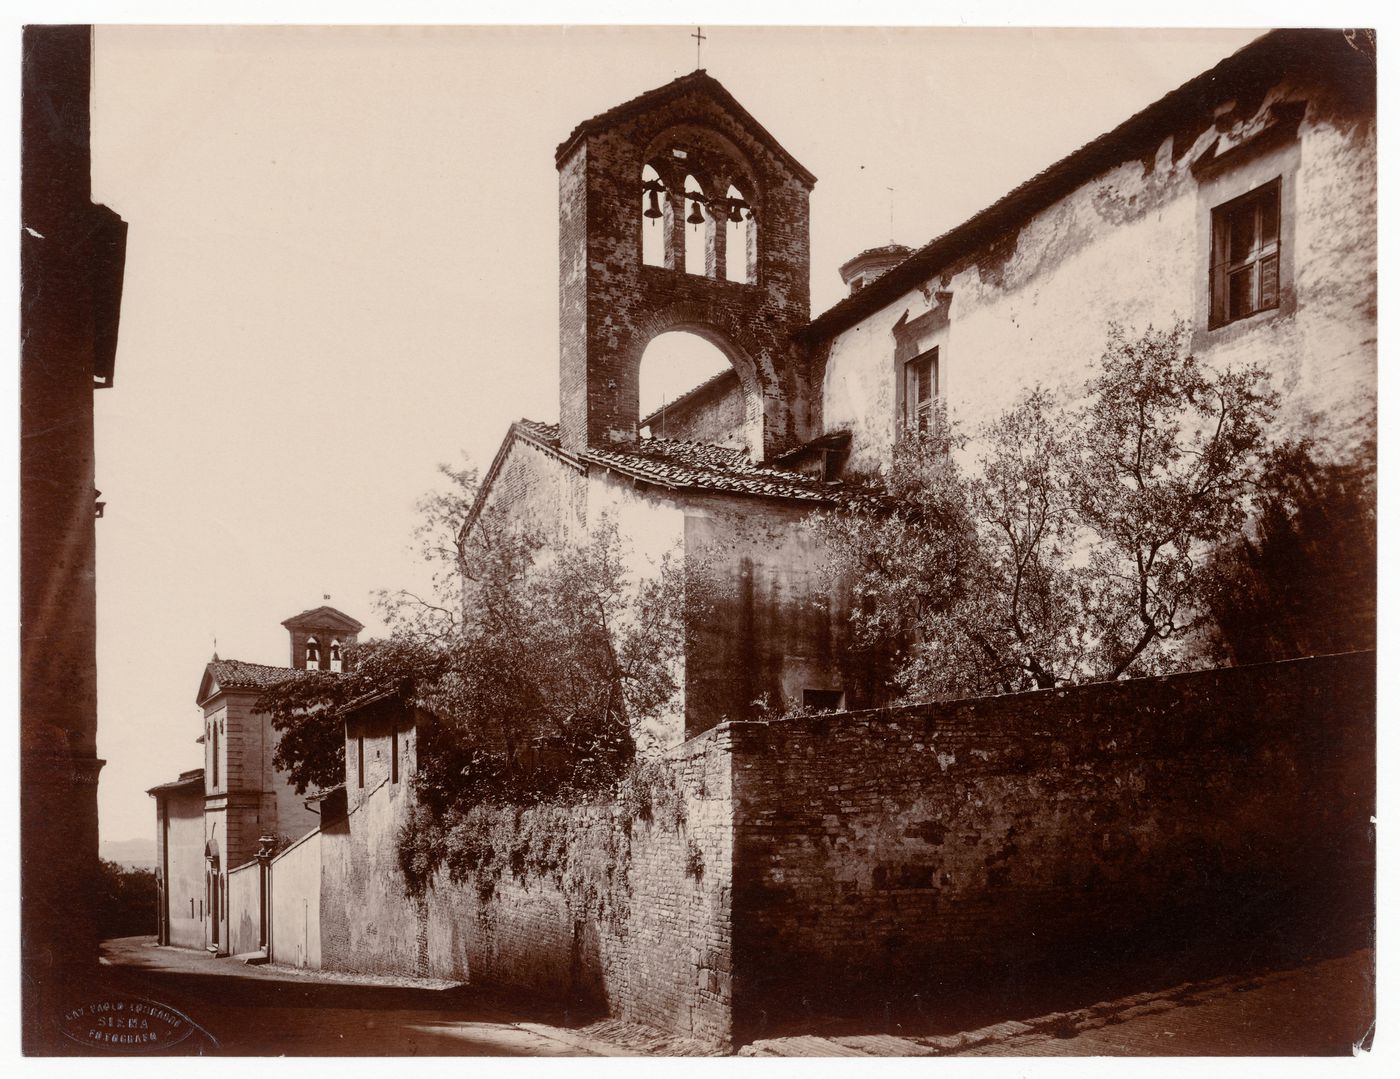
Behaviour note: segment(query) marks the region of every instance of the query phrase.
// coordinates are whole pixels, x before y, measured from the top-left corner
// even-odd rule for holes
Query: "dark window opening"
[[[357,737],[357,787],[364,788],[364,782],[365,761],[364,752],[364,737],[361,735]]]
[[[935,401],[938,393],[938,349],[935,348],[907,362],[904,367],[904,420],[906,432],[926,434],[932,431]]]
[[[1280,182],[1276,180],[1267,185],[1215,209],[1212,216],[1211,291],[1211,327],[1221,326],[1279,306],[1280,204]]]
[[[842,711],[844,702],[844,692],[840,690],[819,689],[803,688],[803,708],[809,710],[831,712]]]
[[[391,731],[392,746],[391,749],[391,783],[397,784],[399,781],[399,741],[396,725]]]

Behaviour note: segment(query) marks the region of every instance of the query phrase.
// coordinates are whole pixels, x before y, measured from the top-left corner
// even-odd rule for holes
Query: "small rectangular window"
[[[833,712],[842,710],[844,702],[844,692],[840,690],[819,689],[803,688],[803,708],[818,711]]]
[[[364,788],[364,782],[365,761],[364,752],[364,737],[361,735],[357,737],[357,787]]]
[[[399,781],[399,742],[396,724],[391,730],[392,747],[391,752],[391,783],[397,784]]]
[[[907,362],[904,366],[904,422],[906,433],[928,434],[932,429],[935,403],[938,392],[938,349],[935,348]]]
[[[195,900],[192,896],[190,899],[190,915],[191,919],[195,919]]]
[[[219,784],[218,736],[218,727],[216,723],[211,726],[211,789],[217,788]]]
[[[1212,246],[1210,276],[1211,302],[1210,326],[1218,327],[1279,306],[1280,208],[1280,181],[1274,181],[1215,209],[1212,214]]]

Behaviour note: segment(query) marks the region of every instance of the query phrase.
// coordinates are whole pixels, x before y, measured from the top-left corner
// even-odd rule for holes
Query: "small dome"
[[[850,295],[855,293],[906,259],[913,253],[911,248],[898,244],[890,244],[866,249],[844,263],[839,269],[843,282],[849,287]]]

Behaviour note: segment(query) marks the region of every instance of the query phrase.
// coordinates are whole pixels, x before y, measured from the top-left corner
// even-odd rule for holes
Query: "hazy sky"
[[[693,27],[645,28],[99,28],[95,42],[93,193],[131,223],[115,389],[97,393],[97,483],[108,506],[98,534],[100,810],[103,839],[154,836],[153,805],[143,790],[201,762],[194,694],[216,636],[222,657],[286,664],[285,617],[330,599],[379,634],[371,591],[418,581],[408,544],[416,499],[434,483],[434,465],[464,452],[484,469],[513,418],[557,418],[557,182],[552,152],[577,122],[695,68]],[[915,247],[988,205],[1009,189],[1244,44],[1259,31],[832,30],[707,28],[703,64],[819,179],[811,200],[813,314],[843,295],[836,266],[861,249],[890,241],[890,187],[894,188],[894,238]],[[672,375],[671,393],[698,378],[690,367]]]

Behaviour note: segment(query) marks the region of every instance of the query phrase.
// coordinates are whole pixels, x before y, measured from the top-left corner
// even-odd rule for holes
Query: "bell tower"
[[[296,669],[338,672],[342,669],[344,650],[356,641],[358,633],[365,628],[357,620],[330,606],[321,606],[300,613],[280,623],[288,630],[290,638],[290,666]]]
[[[555,153],[560,183],[560,426],[562,446],[572,452],[629,445],[638,439],[638,372],[643,351],[654,337],[671,330],[687,330],[711,342],[731,360],[745,394],[746,438],[751,458],[760,461],[811,438],[816,420],[806,362],[792,335],[809,320],[809,195],[815,180],[714,78],[698,70],[580,124]]]

